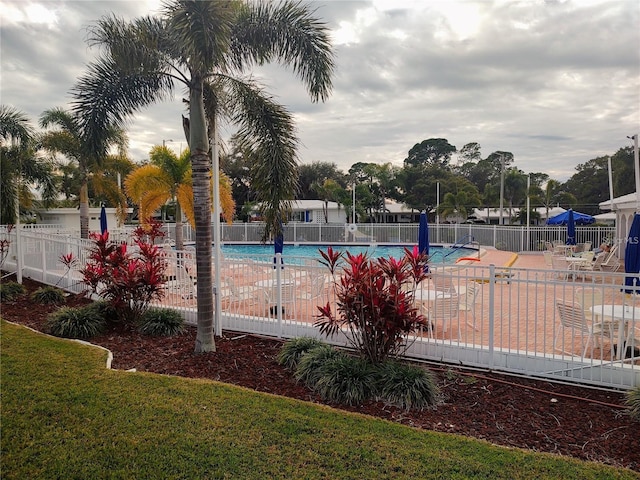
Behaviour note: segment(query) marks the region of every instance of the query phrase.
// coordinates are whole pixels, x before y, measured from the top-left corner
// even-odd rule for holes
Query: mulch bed
[[[459,434],[485,440],[494,444],[546,452],[640,470],[640,423],[634,421],[625,413],[623,393],[502,375],[484,371],[471,371],[440,365],[428,365],[436,375],[441,392],[441,402],[434,408],[416,412],[407,412],[375,401],[353,407],[330,405],[336,408],[374,416],[418,428]],[[145,336],[124,325],[119,325],[90,341],[113,351],[113,369],[129,369],[195,378],[205,378],[242,386],[256,390],[317,403],[324,403],[316,394],[294,380],[289,372],[274,360],[282,344],[279,340],[226,331],[216,342],[216,353],[194,354],[195,328],[189,327],[184,334],[170,338]],[[2,303],[0,313],[3,319],[22,324],[41,331],[47,315],[58,307],[46,305],[35,307],[24,295],[15,301]],[[87,299],[71,295],[67,300],[68,307],[88,303]],[[30,293],[41,285],[26,278],[23,283]]]

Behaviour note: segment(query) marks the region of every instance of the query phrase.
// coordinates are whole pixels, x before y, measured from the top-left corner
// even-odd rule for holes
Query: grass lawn
[[[295,400],[260,393],[207,380],[197,380],[143,373],[113,371],[105,369],[106,353],[102,350],[74,342],[49,337],[3,321],[1,327],[1,473],[3,479],[77,478],[168,479],[172,478],[211,479],[217,478],[258,479],[276,478],[335,479],[434,478],[540,479],[577,478],[581,479],[638,478],[633,472],[554,456],[492,446],[486,443],[457,436],[423,431],[384,421]]]

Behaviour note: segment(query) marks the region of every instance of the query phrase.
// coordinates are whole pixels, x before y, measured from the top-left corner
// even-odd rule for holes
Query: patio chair
[[[454,294],[450,294],[436,299],[428,308],[426,315],[431,325],[430,334],[431,338],[433,338],[433,330],[437,323],[442,323],[444,333],[448,332],[448,324],[453,319],[458,318],[460,301],[458,295]],[[458,340],[460,336],[460,333],[458,329]]]
[[[604,252],[599,255],[595,256],[594,260],[590,262],[586,262],[579,264],[578,269],[582,274],[583,280],[586,276],[586,272],[590,272],[603,271],[602,263],[603,263],[607,256]],[[601,280],[604,281],[604,277],[600,276]]]
[[[227,276],[224,280],[226,288],[220,290],[219,293],[223,299],[228,299],[230,308],[234,303],[238,306],[242,303],[251,305],[255,305],[260,297],[257,293],[254,286],[237,286],[232,276]]]
[[[556,255],[552,255],[551,259],[552,263],[552,268],[555,272],[556,278],[564,280],[568,280],[570,273],[571,267],[568,261],[562,256]]]
[[[281,296],[282,316],[296,317],[297,292],[296,291],[298,287],[293,283],[281,284]],[[277,311],[278,291],[276,286],[272,288],[263,290],[265,293],[270,315],[277,317]]]
[[[449,294],[453,295],[460,294],[464,294],[465,286],[458,289],[456,287],[453,280],[453,274],[445,272],[433,272],[430,277],[432,289],[438,291]]]
[[[165,287],[167,292],[179,295],[184,299],[189,299],[194,298],[198,295],[195,286],[195,281],[189,274],[183,265],[175,265],[174,267],[173,278],[165,283]]]
[[[552,250],[545,250],[544,252],[543,250],[543,255],[545,262],[546,266],[552,268],[553,266],[552,258],[553,254]]]
[[[618,271],[620,268],[620,261],[617,256],[618,245],[614,245],[606,257],[603,261],[601,265],[602,270],[614,272]]]
[[[596,322],[591,319],[587,319],[584,309],[581,304],[576,302],[556,300],[556,304],[559,314],[560,324],[555,335],[553,343],[554,350],[560,351],[575,356],[575,352],[562,349],[557,346],[561,335],[564,335],[566,330],[571,331],[572,340],[571,345],[576,336],[581,336],[581,343],[585,345],[581,355],[584,358],[591,342],[595,342],[599,338],[602,347],[605,336],[611,339],[613,333],[609,323]],[[586,343],[584,340],[586,336]]]
[[[584,287],[586,288],[579,287],[575,289],[574,293],[574,297],[575,303],[582,305],[583,309],[584,309],[587,316],[592,316],[589,309],[595,305],[602,305],[603,301],[602,289]]]
[[[475,330],[478,330],[476,323],[475,305],[477,300],[478,295],[481,290],[481,285],[475,282],[471,282],[467,285],[465,294],[459,297],[459,303],[458,307],[459,311],[464,311],[467,318],[470,311],[472,318],[472,323],[467,319],[466,323],[470,326]]]

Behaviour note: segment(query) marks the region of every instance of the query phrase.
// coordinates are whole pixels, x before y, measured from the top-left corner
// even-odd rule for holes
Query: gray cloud
[[[543,171],[560,180],[568,178],[578,164],[599,156],[615,153],[640,126],[640,5],[636,0],[568,1],[481,1],[475,2],[407,1],[392,2],[370,1],[326,1],[310,2],[335,35],[337,64],[333,94],[326,103],[313,104],[297,78],[289,71],[273,65],[257,69],[254,77],[295,114],[300,142],[300,161],[331,161],[345,171],[355,162],[391,162],[399,166],[413,145],[429,137],[444,137],[459,148],[470,142],[481,143],[483,157],[497,150],[512,151],[517,166],[526,172]],[[47,107],[68,106],[70,88],[97,52],[86,45],[87,26],[111,12],[127,19],[156,12],[160,2],[72,1],[25,2],[0,0],[4,18],[0,30],[2,102],[24,110],[34,121]],[[131,156],[140,161],[153,145],[168,139],[175,150],[185,145],[179,119],[183,111],[178,90],[175,99],[142,111],[129,124]],[[24,19],[28,8],[41,5],[53,12],[45,18]],[[234,127],[224,127],[223,138],[232,135]]]

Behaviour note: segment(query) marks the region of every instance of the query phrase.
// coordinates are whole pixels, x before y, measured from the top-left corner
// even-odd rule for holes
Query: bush
[[[23,285],[16,282],[8,282],[0,284],[0,301],[10,301],[14,299],[18,296],[26,293],[26,289]]]
[[[316,385],[321,375],[321,367],[328,361],[340,356],[346,355],[329,345],[323,344],[313,348],[301,356],[294,374],[296,380],[301,381],[313,389]]]
[[[638,387],[626,393],[626,403],[629,409],[629,413],[633,419],[640,422],[640,387]]]
[[[285,366],[289,370],[295,371],[302,356],[313,348],[323,345],[322,341],[309,337],[301,337],[289,340],[284,344],[277,357],[278,364]]]
[[[401,259],[383,258],[372,260],[365,254],[353,255],[346,251],[346,266],[342,266],[342,254],[328,247],[327,252],[320,251],[324,261],[320,262],[328,267],[335,280],[338,268],[342,269],[340,279],[333,282],[333,292],[337,301],[337,307],[335,312],[330,303],[318,307],[320,313],[315,324],[323,335],[345,334],[351,346],[374,364],[380,364],[387,358],[401,353],[406,348],[408,335],[428,325],[426,319],[417,309],[414,302],[415,287],[426,279],[428,257],[424,254],[419,253],[417,247],[412,251],[405,248],[405,254]]]
[[[43,304],[60,304],[65,303],[65,296],[62,290],[58,288],[50,286],[44,286],[34,291],[30,296],[31,300],[36,303]]]
[[[84,339],[90,338],[102,332],[105,326],[105,320],[96,308],[92,305],[77,308],[63,307],[48,316],[46,324],[46,330],[51,334],[58,337]]]
[[[115,307],[108,302],[103,300],[99,300],[91,303],[83,307],[85,309],[89,311],[93,314],[97,315],[101,317],[105,323],[112,321],[118,321],[118,316]]]
[[[184,320],[181,314],[175,310],[159,308],[150,308],[143,316],[139,326],[140,332],[147,335],[160,336],[170,336],[180,334],[184,329]]]
[[[345,355],[339,355],[324,362],[318,369],[318,377],[314,388],[324,400],[349,405],[357,405],[371,398],[376,389],[376,368],[369,362],[362,358]]]
[[[391,404],[407,410],[414,409],[421,409],[435,404],[439,391],[435,380],[431,372],[418,366],[405,364],[394,361],[387,361],[381,368],[379,377],[378,392],[383,400]]]

